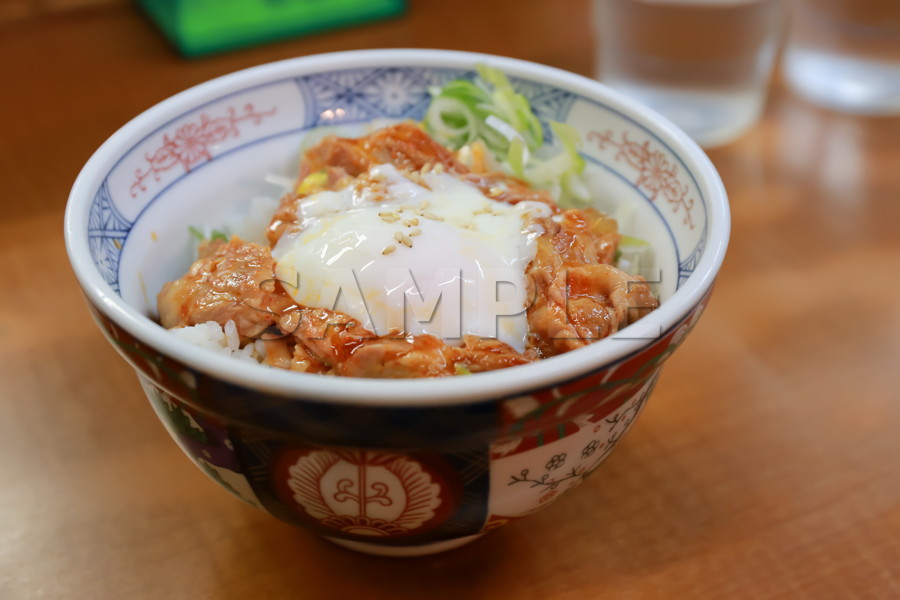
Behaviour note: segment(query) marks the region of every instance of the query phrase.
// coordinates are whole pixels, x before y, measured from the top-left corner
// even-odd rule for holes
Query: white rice
[[[172,334],[194,345],[247,362],[262,363],[266,360],[266,347],[264,341],[258,340],[247,344],[244,348],[240,348],[240,341],[235,323],[230,319],[223,328],[219,323],[212,321],[192,326],[176,328],[169,330]]]
[[[249,362],[264,363],[267,355],[265,343],[259,339],[247,344],[244,348],[240,348],[240,338],[235,323],[231,319],[223,326],[213,320],[192,326],[170,329],[172,334],[194,345]],[[275,197],[258,196],[251,199],[246,206],[228,215],[227,219],[215,229],[222,231],[228,235],[236,235],[245,241],[267,245],[266,231],[279,202]],[[204,226],[198,229],[209,239],[214,228],[210,226]],[[286,184],[289,188],[293,183],[287,180]]]

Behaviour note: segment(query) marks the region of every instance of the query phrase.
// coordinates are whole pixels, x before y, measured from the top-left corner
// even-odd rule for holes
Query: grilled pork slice
[[[547,219],[547,232],[537,240],[536,254],[526,273],[533,301],[527,312],[530,332],[529,341],[544,356],[551,356],[581,347],[608,336],[652,311],[659,303],[643,277],[631,275],[611,265],[619,238],[614,223],[594,211],[569,211],[564,212],[559,219]]]
[[[302,229],[297,209],[301,201],[310,194],[325,190],[339,190],[351,185],[358,189],[369,188],[376,192],[384,187],[385,183],[365,177],[369,170],[376,165],[390,164],[405,174],[414,174],[423,170],[437,169],[456,174],[467,173],[467,168],[454,157],[453,153],[435,141],[418,126],[411,122],[405,122],[376,130],[368,136],[357,138],[343,138],[331,135],[324,138],[306,152],[301,161],[299,175],[295,189],[283,197],[267,231],[268,239],[273,246],[285,233]]]
[[[234,237],[228,242],[213,241],[201,247],[199,257],[184,276],[163,286],[157,298],[161,324],[167,328],[190,326],[213,320],[223,325],[233,319],[240,335],[245,338],[257,336],[277,321],[280,315],[295,305],[277,283],[274,273],[274,263],[269,248]]]

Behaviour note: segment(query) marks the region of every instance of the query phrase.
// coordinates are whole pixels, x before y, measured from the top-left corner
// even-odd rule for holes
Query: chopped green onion
[[[590,191],[581,176],[586,164],[584,159],[579,152],[579,148],[581,141],[577,131],[569,125],[553,121],[550,125],[551,129],[563,148],[563,152],[541,162],[536,162],[531,169],[526,170],[526,177],[532,184],[540,187],[559,186],[559,196],[557,200],[560,206],[566,208],[588,205],[591,200]]]
[[[455,149],[481,138],[498,159],[506,154],[511,140],[517,136],[522,138],[530,149],[537,149],[543,144],[543,133],[540,123],[524,96],[517,94],[505,74],[497,69],[483,65],[476,65],[479,78],[474,82],[462,79],[450,81],[442,87],[433,87],[429,91],[433,99],[426,112],[423,123],[427,131],[440,142]]]
[[[543,144],[543,132],[540,122],[532,110],[527,100],[523,95],[516,93],[507,76],[498,69],[480,64],[475,67],[481,79],[493,86],[491,97],[497,110],[497,116],[507,122],[522,135],[530,149],[535,150]]]
[[[188,226],[188,230],[192,236],[196,239],[199,244],[209,239],[210,241],[217,240],[228,241],[229,237],[225,232],[217,230],[211,230],[209,238],[199,229],[193,226]]]
[[[459,79],[451,81],[441,87],[429,88],[432,99],[423,121],[424,127],[438,142],[457,150],[478,140],[482,141],[503,169],[539,188],[552,191],[560,206],[565,208],[588,205],[591,200],[588,186],[582,175],[586,164],[580,153],[581,139],[577,131],[566,123],[550,122],[549,126],[558,143],[555,153],[545,151],[542,125],[524,96],[516,92],[508,77],[498,69],[481,64],[476,66],[477,76],[474,81]]]
[[[524,140],[523,136],[510,124],[494,115],[489,115],[485,120],[485,124],[495,130],[510,142],[515,139]]]
[[[520,138],[516,138],[511,140],[507,157],[507,161],[511,169],[513,174],[520,178],[524,178],[524,167],[526,160],[526,156],[527,150],[524,141]]]
[[[650,243],[648,241],[626,235],[620,235],[620,245],[627,246],[636,246],[640,247],[645,246],[650,246]]]
[[[586,162],[579,152],[581,144],[581,139],[577,131],[571,126],[567,124],[551,121],[550,127],[555,136],[559,139],[566,153],[572,161],[573,165],[572,173],[581,174],[585,168]]]
[[[432,136],[444,143],[456,149],[474,140],[477,135],[477,118],[470,108],[460,99],[451,97],[439,96],[433,100],[425,116],[425,126]]]

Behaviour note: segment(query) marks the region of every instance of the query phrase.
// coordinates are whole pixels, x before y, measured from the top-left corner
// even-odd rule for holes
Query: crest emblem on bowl
[[[443,522],[456,504],[450,483],[435,470],[407,455],[369,450],[336,450],[314,449],[292,457],[277,467],[287,489],[282,488],[282,495],[289,494],[297,509],[323,527],[354,536],[381,537],[424,533]]]

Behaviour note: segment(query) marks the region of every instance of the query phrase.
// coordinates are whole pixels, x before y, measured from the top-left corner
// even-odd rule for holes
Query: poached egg
[[[391,165],[372,166],[366,178],[379,186],[350,186],[339,191],[320,191],[304,198],[296,209],[303,229],[282,236],[273,250],[277,279],[299,305],[343,312],[377,335],[433,335],[452,345],[460,345],[465,334],[498,339],[521,352],[525,350],[528,328],[526,313],[528,302],[525,271],[535,254],[535,240],[544,231],[536,219],[551,216],[551,208],[542,202],[526,201],[513,205],[488,198],[475,186],[445,172],[421,173],[411,180]]]

